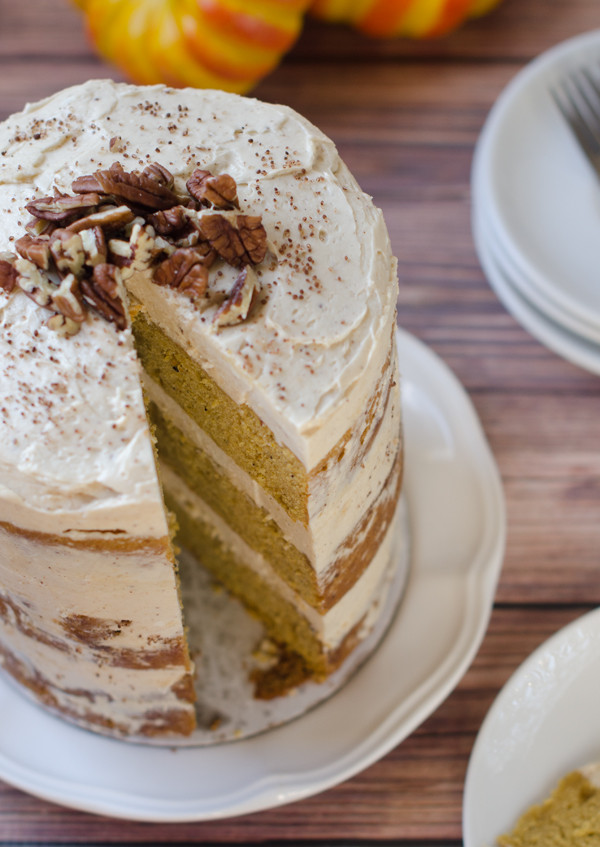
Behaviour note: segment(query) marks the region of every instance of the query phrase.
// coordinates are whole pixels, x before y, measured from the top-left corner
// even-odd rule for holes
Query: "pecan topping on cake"
[[[196,169],[188,180],[186,186],[191,196],[203,206],[226,210],[239,208],[236,183],[230,175],[224,174],[213,176],[208,170]]]
[[[84,194],[91,192],[112,196],[119,201],[135,208],[152,211],[162,209],[167,209],[179,204],[179,198],[167,185],[156,179],[156,171],[149,176],[146,169],[145,173],[127,172],[119,163],[115,163],[107,170],[98,170],[93,174],[77,178],[72,184],[73,191]],[[163,174],[170,173],[159,166]]]
[[[53,314],[46,322],[46,326],[55,332],[60,336],[66,337],[74,335],[78,333],[80,328],[80,323],[69,318],[61,314]]]
[[[15,242],[15,247],[20,256],[30,261],[39,268],[44,270],[48,270],[51,258],[49,240],[39,237],[35,237],[28,234],[22,237]]]
[[[154,273],[153,280],[157,285],[173,287],[177,289],[192,299],[201,296],[205,293],[208,282],[208,271],[202,262],[202,257],[192,248],[182,249],[177,250],[157,267]]]
[[[98,226],[113,229],[118,228],[132,221],[135,217],[134,212],[126,205],[118,206],[107,206],[97,212],[85,217],[76,220],[69,224],[68,229],[76,232]]]
[[[252,267],[246,266],[238,276],[224,303],[215,314],[213,322],[218,327],[234,325],[246,319],[257,297],[260,290],[258,279]]]
[[[107,262],[107,250],[106,239],[103,230],[99,225],[88,229],[81,230],[80,235],[84,252],[85,260],[85,264],[91,267],[103,263]]]
[[[216,326],[229,326],[246,319],[259,290],[258,280],[251,266],[261,263],[267,252],[267,236],[260,217],[238,213],[237,184],[228,174],[216,175],[198,168],[186,182],[190,197],[178,196],[172,172],[158,163],[150,163],[141,171],[127,172],[118,161],[109,168],[73,180],[74,197],[60,192],[30,202],[26,207],[34,217],[26,226],[27,233],[15,243],[20,259],[12,254],[0,254],[0,288],[9,292],[18,286],[39,305],[56,313],[45,325],[63,335],[75,335],[90,307],[121,330],[127,326],[123,281],[137,272],[149,272],[154,283],[176,289],[194,302],[207,292],[210,266],[220,258],[233,267],[243,269],[214,318]]]
[[[13,264],[12,257],[8,258],[4,258],[4,254],[0,254],[0,288],[8,293],[10,293],[16,287],[18,274]]]
[[[149,216],[148,221],[161,236],[169,236],[181,233],[185,228],[190,226],[189,220],[186,214],[185,206],[179,205],[167,210],[157,212]]]
[[[120,270],[113,265],[104,263],[95,266],[91,279],[85,278],[81,280],[81,291],[86,302],[102,315],[107,321],[115,323],[118,329],[125,329],[127,325],[125,307],[122,295],[123,285]]]
[[[86,213],[96,208],[100,201],[98,193],[83,193],[78,196],[63,195],[59,194],[53,197],[46,197],[35,200],[27,204],[26,208],[35,218],[56,222],[65,222],[82,213]]]
[[[197,224],[201,235],[227,263],[235,267],[259,263],[267,253],[267,242],[266,233],[259,216],[215,214],[209,215],[198,215]]]
[[[174,178],[168,169],[158,163],[152,163],[145,168],[142,173],[142,176],[146,177],[155,181],[161,185],[163,185],[170,189],[173,189],[174,183]]]
[[[43,307],[49,308],[52,301],[52,295],[55,288],[42,270],[28,260],[21,257],[16,259],[15,268],[17,272],[17,284],[34,302]]]
[[[57,229],[52,234],[50,238],[50,251],[55,262],[57,268],[60,273],[68,273],[79,274],[83,267],[85,256],[82,240],[78,233],[65,229]]]
[[[86,317],[86,310],[81,295],[79,281],[73,273],[69,273],[61,282],[57,289],[52,292],[52,304],[62,316],[78,324],[82,323]]]

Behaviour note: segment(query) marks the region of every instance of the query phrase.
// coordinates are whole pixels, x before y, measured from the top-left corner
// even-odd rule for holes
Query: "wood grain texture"
[[[0,783],[0,847],[7,844],[168,843],[245,843],[273,841],[329,843],[390,842],[400,845],[460,845],[462,788],[469,756],[477,730],[498,690],[523,659],[549,635],[600,602],[600,386],[597,378],[567,363],[537,343],[503,309],[481,273],[470,234],[470,170],[474,144],[494,99],[522,64],[553,43],[600,24],[597,0],[506,0],[491,17],[474,22],[445,40],[432,42],[370,41],[346,29],[312,22],[280,68],[257,87],[256,96],[292,105],[332,136],[359,182],[384,210],[400,267],[399,321],[430,346],[451,366],[470,393],[498,462],[504,484],[509,523],[506,557],[490,627],[475,661],[455,691],[416,732],[381,761],[339,787],[300,803],[241,818],[207,824],[145,825],[89,816],[45,803]],[[68,84],[119,74],[96,57],[85,42],[80,14],[61,0],[0,0],[0,118]]]

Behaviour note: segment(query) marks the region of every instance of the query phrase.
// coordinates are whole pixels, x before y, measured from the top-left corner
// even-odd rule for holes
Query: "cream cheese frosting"
[[[174,291],[155,286],[141,276],[129,283],[135,295],[143,300],[149,315],[194,357],[236,402],[246,402],[276,435],[311,470],[337,442],[366,399],[387,355],[387,343],[395,318],[395,265],[383,219],[342,163],[332,142],[311,124],[288,108],[212,91],[174,90],[160,86],[141,88],[105,81],[91,81],[29,106],[0,125],[0,213],[3,217],[0,250],[10,249],[12,241],[22,234],[23,206],[36,194],[50,194],[54,186],[69,193],[73,178],[119,161],[132,170],[157,160],[172,172],[180,189],[195,166],[235,178],[242,212],[261,214],[274,255],[257,269],[264,301],[254,318],[216,333],[210,324],[216,305],[209,300],[199,316],[197,309]],[[237,271],[223,266],[216,284],[229,289]]]

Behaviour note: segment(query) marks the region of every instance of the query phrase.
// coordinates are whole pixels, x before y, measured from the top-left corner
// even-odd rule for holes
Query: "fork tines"
[[[582,67],[572,70],[561,78],[551,89],[551,94],[556,104],[594,168],[600,175],[600,81],[593,71],[593,67],[600,71],[600,61],[590,68]]]

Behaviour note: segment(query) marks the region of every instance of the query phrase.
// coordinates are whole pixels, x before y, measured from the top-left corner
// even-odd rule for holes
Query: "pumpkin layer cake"
[[[48,707],[89,728],[117,735],[189,734],[194,728],[193,668],[188,654],[173,543],[186,547],[265,624],[269,636],[311,677],[324,680],[365,635],[363,624],[388,568],[403,466],[395,338],[396,268],[382,216],[352,178],[331,141],[292,110],[218,92],[135,87],[95,80],[34,104],[0,125],[0,336],[2,396],[0,423],[0,651],[4,668]]]

